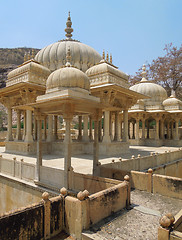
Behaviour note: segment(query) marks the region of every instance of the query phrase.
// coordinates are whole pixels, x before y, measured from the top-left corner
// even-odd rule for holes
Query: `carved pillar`
[[[8,107],[7,111],[8,115],[8,122],[7,135],[6,140],[9,141],[13,141],[12,130],[12,111],[11,107]]]
[[[26,134],[26,111],[24,111],[23,114],[24,115],[23,122],[23,140],[25,140]]]
[[[119,130],[118,132],[119,128],[119,113],[117,110],[115,113],[115,134],[114,139],[115,141],[119,141]]]
[[[37,138],[37,120],[35,118],[35,114],[34,117],[34,139],[36,142]]]
[[[179,140],[179,119],[176,119],[175,124],[175,140]]]
[[[87,116],[83,116],[84,125],[83,134],[83,141],[88,142],[89,141],[88,132],[88,116],[86,115]]]
[[[143,117],[142,122],[142,139],[145,139],[145,119]]]
[[[40,118],[38,116],[36,122],[37,120],[37,157],[35,173],[35,177],[36,181],[40,181],[40,169],[42,165],[42,119],[44,118]]]
[[[79,116],[79,127],[78,125],[79,129],[78,136],[78,140],[80,140],[81,142],[82,138],[82,116]]]
[[[128,109],[124,110],[123,111],[123,122],[124,120],[123,124],[124,122],[123,136],[123,141],[126,142],[128,141]]]
[[[103,142],[111,143],[109,142],[111,142],[110,133],[110,113],[109,111],[105,111],[104,122],[104,131]]]
[[[26,110],[26,133],[25,142],[33,142],[32,129],[32,111],[30,110]]]
[[[112,139],[112,111],[110,111],[109,122],[109,131],[110,139],[112,142],[113,137]]]
[[[156,123],[155,134],[155,140],[159,140],[159,118],[157,118],[155,119]]]
[[[89,139],[92,140],[93,140],[92,129],[92,116],[90,116],[89,119]]]
[[[53,138],[53,119],[52,115],[48,115],[48,131],[47,142],[52,142]]]
[[[162,118],[160,121],[160,137],[163,141],[164,139],[164,121]]]
[[[16,110],[17,116],[17,128],[16,137],[16,141],[21,140],[21,111],[20,110]]]
[[[139,118],[136,118],[136,135],[135,139],[138,140],[139,140]]]
[[[64,187],[68,189],[69,187],[69,172],[71,165],[71,126],[72,116],[63,116],[65,121],[66,127],[65,137],[64,142]]]
[[[57,140],[58,139],[57,130],[57,126],[58,118],[55,114],[54,119],[54,140]]]
[[[93,152],[93,175],[97,175],[98,161],[99,150],[98,139],[98,119],[95,119],[94,122],[94,137]]]
[[[170,139],[170,124],[168,120],[167,125],[167,139]]]
[[[173,126],[173,122],[171,122],[171,139],[173,139],[173,131],[174,127]]]

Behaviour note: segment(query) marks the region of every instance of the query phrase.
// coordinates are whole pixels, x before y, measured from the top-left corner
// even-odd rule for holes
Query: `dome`
[[[180,101],[180,100],[176,98],[175,93],[173,90],[172,93],[170,97],[163,101],[163,105],[166,110],[171,109],[175,109],[177,108],[182,109],[182,101]]]
[[[71,27],[72,23],[71,21],[70,14],[67,21],[67,28],[65,29],[67,38],[65,39],[49,45],[45,47],[38,52],[35,57],[35,60],[39,62],[44,66],[48,68],[52,71],[54,71],[58,69],[66,64],[66,54],[68,47],[70,47],[72,60],[71,63],[74,67],[76,67],[84,72],[89,68],[96,64],[97,63],[101,60],[101,57],[99,53],[91,47],[78,41],[71,38],[72,36],[71,32],[74,30]]]
[[[68,47],[67,60],[68,62],[65,64],[67,65],[51,73],[48,78],[46,84],[46,93],[49,92],[57,91],[62,90],[69,88],[70,88],[81,91],[85,90],[88,91],[90,90],[90,84],[89,79],[85,73],[78,69],[70,65],[69,60],[71,59],[70,54],[70,50]]]
[[[161,86],[155,83],[151,82],[145,79],[146,75],[145,69],[146,71],[145,64],[142,69],[143,69],[142,76],[143,74],[143,77],[141,81],[137,84],[131,87],[130,86],[130,90],[132,90],[142,94],[146,95],[150,97],[150,98],[145,100],[144,99],[145,103],[150,102],[157,102],[161,104],[167,97],[167,93],[165,89]]]
[[[160,85],[147,81],[149,82],[140,82],[140,83],[135,85],[131,87],[130,86],[130,90],[132,90],[145,95],[149,96],[151,98],[148,100],[152,101],[163,102],[167,97],[167,93],[165,89],[161,86]],[[149,99],[144,100],[146,101]]]

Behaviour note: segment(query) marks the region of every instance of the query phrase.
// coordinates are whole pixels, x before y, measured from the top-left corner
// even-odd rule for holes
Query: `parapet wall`
[[[100,173],[102,177],[104,177],[113,178],[119,180],[123,180],[126,174],[130,176],[130,181],[131,187],[140,190],[147,191],[153,193],[158,193],[165,196],[177,198],[182,199],[182,178],[177,178],[173,177],[154,174],[153,173],[152,169],[149,170],[149,172],[129,171],[124,171],[117,169],[107,168],[101,167],[100,169]]]
[[[130,170],[141,171],[146,170],[150,168],[152,168],[175,161],[176,160],[182,159],[182,149],[178,149],[180,150],[173,151],[169,151],[164,153],[156,154],[151,153],[151,155],[142,157],[140,155],[136,156],[132,156],[132,158],[127,160],[121,159],[117,161],[107,164],[101,165],[107,168],[117,169],[121,169],[124,171],[132,171]]]

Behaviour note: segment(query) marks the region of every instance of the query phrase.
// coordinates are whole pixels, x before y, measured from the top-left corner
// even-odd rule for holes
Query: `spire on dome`
[[[171,96],[170,97],[172,98],[176,98],[176,95],[175,90],[171,89]]]
[[[144,63],[142,69],[143,70],[141,74],[142,75],[142,79],[141,82],[143,82],[147,81],[146,76],[147,75],[146,68],[146,67]]]
[[[72,26],[72,23],[70,15],[70,11],[69,11],[67,20],[66,25],[67,26],[65,30],[66,34],[64,35],[69,39],[71,39],[73,30],[74,29],[70,26]]]

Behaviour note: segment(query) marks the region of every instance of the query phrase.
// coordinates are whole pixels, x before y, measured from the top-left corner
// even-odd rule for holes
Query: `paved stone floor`
[[[156,152],[161,153],[169,150],[173,151],[179,149],[176,147],[157,147],[137,146],[130,146],[130,152],[126,154],[122,154],[114,157],[100,156],[99,161],[102,163],[100,164],[111,163],[113,158],[115,161],[119,161],[119,156],[123,159],[129,159],[133,155],[137,156],[139,153],[141,156],[145,156],[150,155],[151,152]],[[93,155],[78,155],[72,157],[72,168],[73,166],[75,172],[83,173],[84,174],[92,174]],[[43,155],[43,165],[55,168],[62,169],[64,168],[64,160],[63,156],[61,156],[50,154],[52,155]],[[24,156],[17,154],[13,154],[5,153],[5,147],[0,147],[0,154],[2,154],[4,158],[13,159],[13,157],[16,157],[18,161],[19,160],[23,158],[25,162],[36,164],[36,156]]]
[[[157,231],[158,229],[160,216],[170,212],[174,215],[182,209],[182,200],[162,196],[158,194],[153,194],[142,191],[136,190],[131,192],[132,209],[130,210],[123,209],[123,210],[118,212],[112,216],[104,220],[92,227],[90,234],[94,239],[107,240],[157,240]]]

